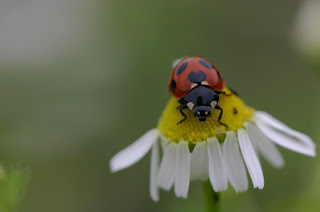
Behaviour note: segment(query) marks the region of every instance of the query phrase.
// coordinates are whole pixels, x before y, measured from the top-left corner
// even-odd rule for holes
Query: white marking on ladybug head
[[[201,82],[202,85],[207,85],[208,87],[209,83],[206,81]]]
[[[199,85],[196,83],[192,83],[191,88],[192,89],[197,86]]]
[[[192,102],[188,102],[190,103],[187,103],[188,108],[191,110],[193,109],[194,105]]]
[[[208,115],[208,111],[207,112],[206,110],[205,115]]]
[[[197,115],[200,115],[200,111],[197,111]]]
[[[217,100],[216,102],[215,100],[210,103],[210,105],[213,107],[211,108],[215,108],[217,104]]]

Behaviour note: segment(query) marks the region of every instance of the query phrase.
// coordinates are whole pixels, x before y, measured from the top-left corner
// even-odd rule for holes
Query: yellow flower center
[[[218,122],[218,118],[220,111],[216,109],[212,109],[212,113],[210,117],[205,121],[201,122],[194,116],[192,111],[188,108],[183,110],[187,117],[187,119],[181,123],[176,124],[184,118],[179,110],[180,103],[178,103],[178,99],[172,97],[169,102],[167,106],[163,112],[160,120],[157,127],[168,140],[174,142],[178,142],[182,140],[187,141],[191,143],[195,143],[207,140],[210,137],[217,136],[226,132],[226,127],[222,125]],[[228,131],[235,131],[238,129],[243,127],[245,122],[252,119],[254,109],[247,106],[239,97],[234,94],[230,96],[225,95],[221,94],[218,104],[223,109],[223,113],[222,117],[221,122],[228,126]],[[232,93],[229,89],[225,88],[224,91],[228,94]]]

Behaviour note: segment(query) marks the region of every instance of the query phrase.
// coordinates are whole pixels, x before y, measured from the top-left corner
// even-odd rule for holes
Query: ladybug
[[[219,95],[222,94],[228,95],[223,91],[225,84],[224,79],[216,67],[212,63],[207,60],[203,58],[197,57],[187,57],[182,60],[175,66],[170,79],[168,87],[169,87],[169,91],[173,97],[178,98],[181,105],[179,108],[181,113],[184,118],[180,122],[176,123],[179,124],[186,120],[187,117],[183,111],[183,110],[188,108],[193,111],[194,116],[201,122],[206,121],[210,117],[212,108],[214,109],[221,110],[218,118],[218,122],[228,128],[228,126],[220,121],[222,117],[223,113],[222,108],[218,105],[219,99]]]

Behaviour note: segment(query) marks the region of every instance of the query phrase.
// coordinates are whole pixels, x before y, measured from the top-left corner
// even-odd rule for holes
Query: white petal
[[[253,148],[250,140],[248,136],[248,135],[244,129],[239,129],[238,132],[238,138],[240,146],[241,151],[248,170],[252,180],[254,188],[259,187],[257,188],[261,189],[264,187],[264,178],[261,166]]]
[[[275,144],[270,141],[256,126],[250,123],[248,123],[247,131],[249,136],[252,143],[253,144],[255,144],[256,148],[261,155],[272,165],[277,168],[280,168],[284,166],[284,162],[283,158],[280,153]]]
[[[158,186],[163,189],[166,190],[170,190],[173,184],[175,175],[175,162],[176,158],[177,144],[172,142],[166,147],[160,166],[158,173],[157,180]]]
[[[239,148],[238,142],[236,136],[234,132],[228,132],[225,140],[223,146],[223,156],[225,163],[228,178],[231,184],[234,188],[237,193],[240,192],[246,191],[248,188],[248,184],[247,175],[244,163],[240,153]]]
[[[188,142],[184,141],[180,141],[178,145],[178,147],[176,157],[175,173],[174,190],[177,197],[180,197],[187,198],[190,180],[190,159],[191,155],[189,151]]]
[[[134,164],[139,161],[142,157],[146,155],[147,153],[151,148],[154,143],[158,138],[160,133],[157,129],[154,129],[150,130],[132,144],[121,151],[114,156],[112,158],[110,162],[111,172],[115,172],[126,168]]]
[[[167,147],[168,146],[170,142],[169,141],[166,137],[162,136],[160,136],[161,144],[162,152],[164,152]]]
[[[160,153],[159,150],[159,146],[158,142],[155,142],[153,145],[151,155],[150,174],[150,195],[154,202],[155,201],[159,201],[159,192],[157,182],[157,174],[158,170]]]
[[[195,146],[192,153],[191,158],[191,180],[198,180],[196,179],[204,180],[208,179],[209,175],[208,170],[208,157],[207,146],[206,142],[198,142]]]
[[[228,186],[228,182],[227,175],[221,151],[221,148],[218,139],[214,137],[215,138],[209,138],[207,142],[207,146],[209,163],[209,168],[208,166],[209,172],[209,178],[213,188],[216,192],[222,191],[226,190]]]
[[[257,111],[256,114],[256,123],[259,128],[262,132],[264,134],[271,140],[276,143],[286,148],[297,152],[303,154],[311,156],[316,156],[315,147],[315,143],[306,135],[290,128],[281,122],[277,120],[265,112]]]

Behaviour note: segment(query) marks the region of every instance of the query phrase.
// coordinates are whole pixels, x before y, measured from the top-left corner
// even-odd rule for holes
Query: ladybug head
[[[194,110],[194,116],[197,117],[199,121],[206,121],[206,119],[210,117],[211,113],[211,107],[209,106],[195,106],[193,112]]]

